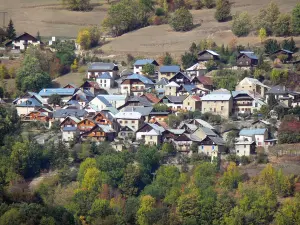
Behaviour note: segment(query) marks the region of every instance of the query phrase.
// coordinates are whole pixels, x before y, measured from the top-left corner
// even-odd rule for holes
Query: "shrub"
[[[155,15],[158,16],[163,16],[165,13],[163,8],[157,8],[155,12]]]
[[[220,22],[226,21],[232,15],[230,14],[231,8],[231,3],[227,0],[217,0],[215,16],[215,19]]]
[[[251,22],[251,18],[248,14],[247,12],[242,12],[244,13],[236,14],[234,17],[232,25],[232,31],[235,35],[240,37],[241,36],[247,36],[249,33],[252,27]]]
[[[291,34],[291,16],[288,14],[281,14],[275,22],[273,31],[276,36],[287,36]]]
[[[204,6],[209,9],[214,7],[215,5],[215,1],[213,0],[202,0]]]
[[[179,8],[181,9],[177,9],[173,15],[170,20],[170,24],[172,28],[176,31],[188,31],[192,29],[193,27],[193,19],[192,15],[188,10],[184,8]]]

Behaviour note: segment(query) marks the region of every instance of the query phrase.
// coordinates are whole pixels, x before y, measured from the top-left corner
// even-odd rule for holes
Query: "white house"
[[[265,140],[269,139],[268,138],[268,129],[264,128],[260,128],[262,129],[242,129],[239,133],[240,140],[241,139],[247,139],[249,141],[255,141],[256,145],[259,146],[265,146]]]
[[[117,65],[113,63],[93,62],[95,63],[91,63],[88,67],[87,74],[87,78],[89,79],[93,78],[97,78],[99,76],[104,73],[109,73],[109,74],[113,79],[117,79],[116,78],[118,74],[119,69]]]
[[[240,138],[236,139],[237,142],[235,144],[236,155],[241,157],[242,156],[250,156],[250,155],[255,153],[255,142],[246,138]]]
[[[113,87],[114,85],[114,81],[110,74],[108,72],[104,72],[106,73],[103,73],[96,78],[96,80],[100,87],[105,89],[109,89]]]
[[[87,104],[90,106],[91,106],[92,109],[96,110],[96,112],[100,112],[100,111],[105,109],[105,108],[113,106],[109,103],[107,99],[102,96],[99,95],[97,96]]]
[[[43,43],[33,36],[25,32],[21,35],[20,35],[14,39],[6,43],[5,46],[9,48],[22,50],[26,50],[29,45],[33,45],[34,46],[38,45],[43,44]]]
[[[78,128],[74,126],[75,127],[64,127],[62,131],[62,141],[64,142],[68,142],[74,140],[77,136],[78,134],[79,136],[79,132]]]
[[[124,105],[126,102],[128,98],[128,96],[126,95],[99,95],[97,96],[104,97],[113,107],[118,108]]]
[[[134,66],[134,73],[137,74],[143,74],[143,67],[147,64],[153,64],[155,67],[155,72],[157,68],[158,65],[159,67],[159,65],[155,60],[151,59],[140,59],[136,61],[133,66]]]

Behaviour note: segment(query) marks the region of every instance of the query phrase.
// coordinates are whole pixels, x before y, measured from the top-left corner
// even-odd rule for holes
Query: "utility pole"
[[[5,21],[7,12],[1,11],[3,12],[0,12],[1,13],[3,14],[3,29],[5,29],[5,24],[6,26]]]

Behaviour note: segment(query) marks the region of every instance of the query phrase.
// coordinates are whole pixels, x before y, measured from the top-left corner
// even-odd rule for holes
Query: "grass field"
[[[218,23],[214,18],[215,9],[201,9],[203,10],[192,11],[194,18],[194,24],[202,24],[189,32],[181,33],[172,31],[169,25],[164,25],[147,27],[121,36],[114,39],[102,47],[106,54],[112,54],[118,56],[128,53],[135,55],[141,55],[154,57],[167,51],[172,53],[177,57],[188,48],[192,42],[197,42],[204,38],[210,38],[219,44],[227,44],[234,36],[230,30],[230,22]],[[18,33],[26,31],[35,35],[39,31],[42,36],[75,37],[80,28],[89,25],[100,25],[107,12],[108,5],[105,0],[97,1],[91,1],[97,5],[91,12],[72,12],[64,9],[58,0],[0,0],[0,10],[8,12],[8,17],[14,20]],[[250,1],[242,0],[232,0],[232,12],[247,11],[252,15],[256,15],[260,9],[270,2],[267,0],[254,0]],[[290,12],[299,0],[275,0],[282,12]],[[248,44],[253,45],[259,44],[259,39],[254,35],[248,35],[250,36],[238,39],[238,43],[246,45]],[[294,39],[300,44],[300,36]]]

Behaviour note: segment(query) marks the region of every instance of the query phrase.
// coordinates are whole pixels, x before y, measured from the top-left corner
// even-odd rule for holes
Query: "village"
[[[71,83],[59,88],[44,88],[37,93],[29,92],[15,99],[12,103],[15,107],[22,122],[27,123],[38,121],[46,123],[49,128],[54,125],[59,126],[61,134],[61,139],[65,144],[87,142],[108,142],[118,151],[135,148],[141,144],[161,146],[165,143],[172,144],[177,153],[189,156],[195,153],[207,155],[211,160],[224,158],[229,154],[234,154],[239,157],[255,156],[258,148],[262,148],[267,154],[269,146],[277,145],[277,130],[280,123],[278,114],[275,110],[270,111],[270,119],[264,119],[260,113],[261,108],[268,104],[270,98],[274,99],[276,103],[286,111],[300,105],[300,92],[289,90],[283,85],[268,86],[254,78],[246,77],[237,83],[234,92],[226,89],[216,89],[213,84],[213,79],[206,71],[205,65],[209,61],[217,62],[220,58],[219,54],[212,50],[205,50],[198,53],[197,63],[184,71],[179,65],[159,65],[155,59],[139,59],[134,62],[132,71],[128,70],[121,75],[118,64],[113,63],[95,62],[89,63],[86,75],[86,79],[80,87]],[[236,61],[236,70],[250,70],[258,64],[258,58],[253,51],[240,51]],[[36,45],[41,43],[32,36],[26,33],[7,44],[13,46],[12,50],[25,50],[29,44]],[[286,61],[291,61],[293,52],[282,49],[271,54],[279,58],[284,54]],[[151,76],[144,73],[144,66],[152,65],[155,69],[155,74]]]

